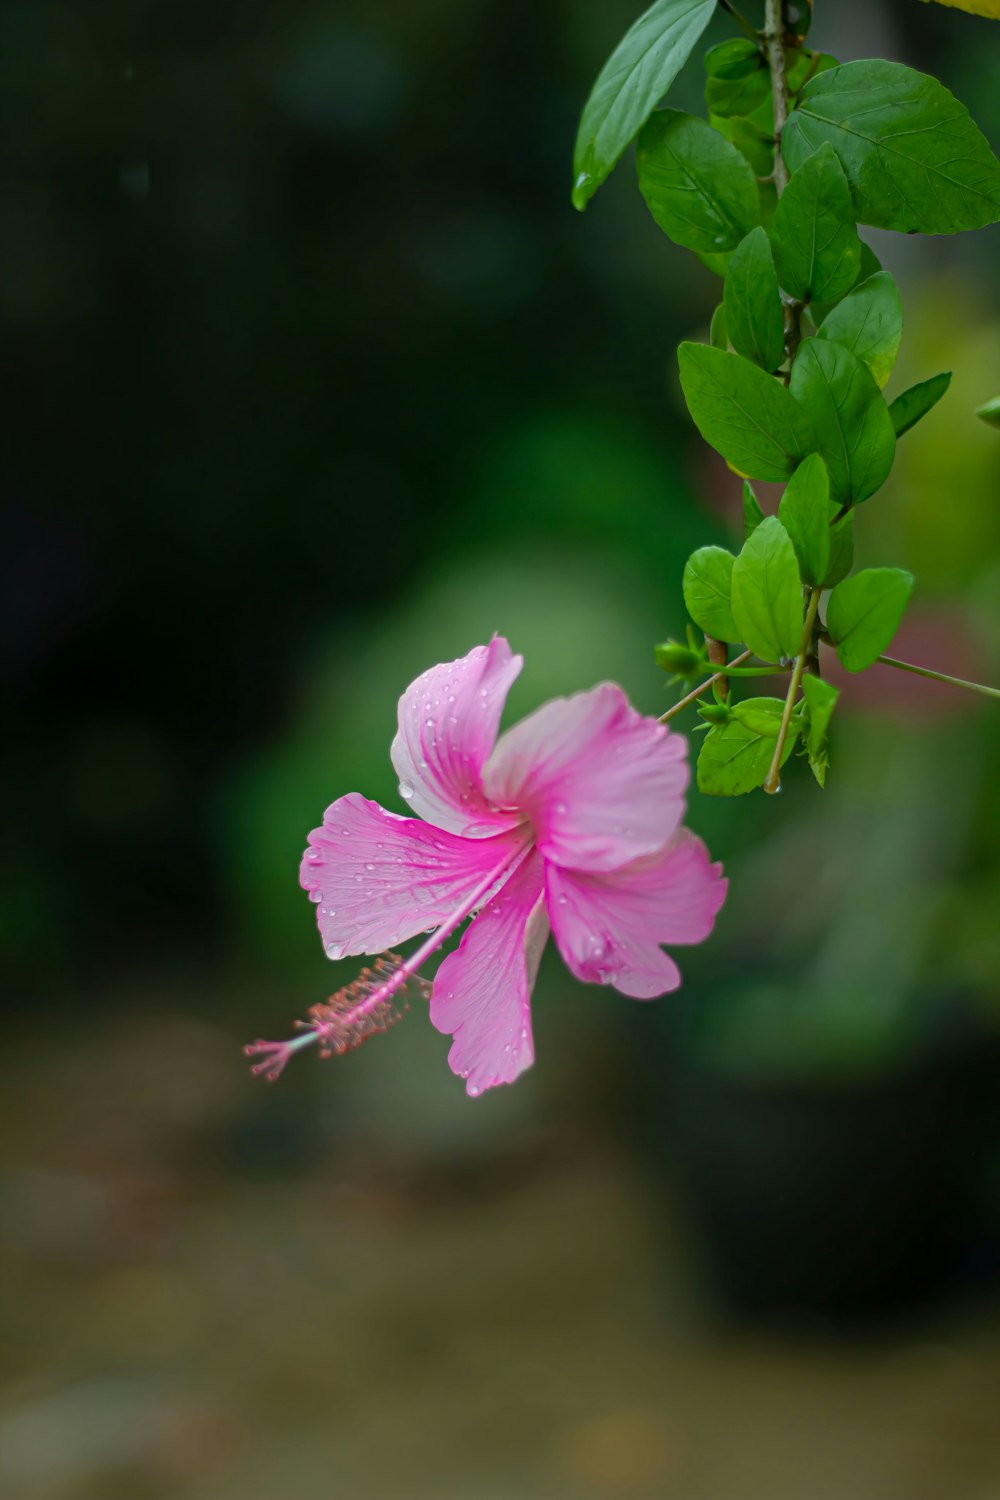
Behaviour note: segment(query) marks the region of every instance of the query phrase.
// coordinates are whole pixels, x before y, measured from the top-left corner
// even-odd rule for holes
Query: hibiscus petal
[[[519,806],[535,827],[539,848],[546,859],[570,868],[602,871],[617,868],[662,848],[683,817],[688,776],[685,739],[633,709],[619,687],[605,683],[591,691],[545,705],[502,736],[484,772],[485,792],[496,806]]]
[[[448,1060],[453,1071],[466,1080],[467,1091],[472,1097],[495,1085],[511,1082],[534,1061],[530,1008],[530,998],[540,958],[549,930],[543,894],[543,863],[533,850],[467,928],[459,948],[443,961],[434,980],[429,1018],[438,1030],[454,1037]]]
[[[513,655],[505,638],[495,636],[488,646],[477,646],[461,659],[428,669],[406,690],[399,702],[398,731],[391,748],[391,760],[400,780],[400,791],[414,811],[441,829],[480,838],[516,824],[517,815],[496,813],[487,801],[482,784],[482,768],[493,749],[507,693],[522,668],[523,657]]]
[[[507,846],[513,849],[518,835],[510,832],[491,839],[462,839],[419,820],[397,816],[354,792],[337,800],[325,811],[323,827],[313,830],[300,869],[300,883],[317,905],[317,919],[326,952],[331,958],[380,953],[431,927],[440,925],[502,859]]]
[[[661,943],[694,944],[708,936],[728,888],[719,864],[711,864],[705,845],[687,829],[681,829],[660,853],[605,875],[586,874],[549,865],[546,870],[547,903],[554,936],[566,965],[583,982],[611,984],[631,998],[651,998],[679,986],[680,974],[674,961],[659,948]]]

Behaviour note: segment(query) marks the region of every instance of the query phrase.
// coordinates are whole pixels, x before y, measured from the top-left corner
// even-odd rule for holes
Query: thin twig
[[[716,672],[698,687],[689,693],[658,718],[660,723],[666,723],[682,710],[700,697],[722,677],[725,676],[725,672]],[[731,666],[739,666],[754,654],[748,649],[734,660]]]
[[[753,26],[738,10],[730,0],[719,0],[720,7],[733,17],[748,37],[755,41],[759,41],[759,34]]]

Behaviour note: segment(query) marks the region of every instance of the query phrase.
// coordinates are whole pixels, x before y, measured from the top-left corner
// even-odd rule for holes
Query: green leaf
[[[976,410],[976,415],[989,426],[1000,427],[1000,395],[987,402]]]
[[[783,156],[793,174],[826,144],[833,145],[848,178],[858,219],[869,225],[906,232],[945,233],[984,227],[1000,217],[1000,164],[964,106],[936,79],[889,60],[864,60],[845,64],[819,75],[805,85],[797,108],[790,115],[782,135]]]
[[[810,586],[822,586],[829,569],[831,545],[831,522],[835,509],[831,504],[829,475],[822,456],[816,452],[805,459],[788,482],[779,505],[778,516],[792,541],[798,560],[802,581]]]
[[[859,271],[854,283],[855,287],[882,269],[880,261],[869,245],[861,241],[861,258]],[[814,299],[809,305],[809,314],[817,327],[821,324],[840,300],[824,301]]]
[[[727,334],[735,350],[767,371],[775,371],[785,358],[783,312],[770,244],[764,228],[757,226],[741,242],[733,254],[725,281],[724,296]]]
[[[849,574],[853,565],[854,549],[853,515],[849,514],[831,528],[830,559],[826,575],[823,580],[823,587],[832,588]]]
[[[746,160],[756,177],[768,177],[773,171],[774,154],[773,137],[759,127],[751,120],[739,116],[730,118],[710,112],[709,120],[711,127],[728,139]]]
[[[895,436],[888,408],[869,370],[857,357],[837,343],[813,337],[802,343],[791,368],[790,391],[809,414],[817,440],[817,445],[829,468],[832,498],[839,503],[858,503],[873,494],[888,476],[895,455]]]
[[[730,79],[719,77],[709,77],[706,83],[705,94],[706,106],[710,113],[723,117],[744,117],[752,113],[770,95],[771,87],[769,73],[762,68],[738,79]]]
[[[762,660],[775,662],[798,653],[803,628],[803,608],[798,566],[794,547],[782,523],[774,516],[761,521],[747,541],[733,566],[731,584],[732,613],[739,637]]]
[[[764,515],[749,481],[744,480],[743,488],[744,543],[746,542],[764,519]]]
[[[574,151],[573,204],[582,211],[669,88],[693,50],[716,8],[715,0],[658,0],[633,24],[601,70],[582,113]]]
[[[807,713],[805,745],[811,768],[820,786],[824,786],[829,763],[828,744],[828,731],[833,712],[840,695],[839,690],[821,678],[807,673],[802,684]]]
[[[797,36],[800,40],[804,38],[810,29],[812,18],[812,0],[785,0],[783,11],[784,20],[788,33]],[[786,49],[786,66],[789,54]]]
[[[703,120],[673,109],[655,112],[643,128],[638,138],[636,162],[640,190],[657,225],[678,245],[707,254],[733,249],[758,221],[760,209],[759,194],[754,173],[741,153]]]
[[[724,306],[720,304],[715,310],[710,324],[710,342],[713,347],[724,351],[728,349],[727,323]]]
[[[764,60],[759,46],[748,38],[738,37],[726,40],[709,49],[704,58],[705,73],[710,77],[732,80],[745,78],[764,67]]]
[[[729,717],[735,719],[746,727],[766,738],[777,739],[785,705],[782,700],[774,698],[757,698],[747,698],[732,705]]]
[[[707,253],[695,251],[695,255],[707,269],[722,278],[726,275],[731,257],[731,252]]]
[[[789,477],[803,457],[815,447],[816,440],[807,414],[782,384],[739,355],[685,341],[678,350],[681,383],[688,407],[699,432],[741,476],[769,480],[780,480]]]
[[[950,385],[951,372],[943,372],[907,389],[894,399],[889,408],[890,417],[897,438],[903,435],[921,420],[941,399]]]
[[[901,299],[894,279],[888,272],[880,271],[852,288],[824,319],[818,330],[818,337],[833,340],[855,354],[870,370],[879,388],[884,387],[892,371],[902,336],[903,314]]]
[[[684,570],[682,587],[686,607],[692,619],[706,634],[717,640],[734,642],[742,639],[733,617],[731,605],[731,581],[735,559],[731,553],[719,547],[709,546],[697,550],[689,557]]]
[[[786,292],[802,300],[833,301],[846,293],[855,282],[860,266],[861,244],[857,233],[849,185],[832,146],[826,145],[805,160],[794,174],[778,202],[770,232],[779,282]]]
[[[776,733],[765,735],[734,717],[724,725],[710,730],[702,745],[697,764],[697,782],[700,790],[707,795],[728,796],[745,794],[762,785],[767,776],[774,753]],[[745,709],[753,702],[761,713],[779,721],[784,706],[779,698],[759,698],[736,706]],[[786,762],[796,741],[798,729],[793,723],[785,743],[781,764]]]
[[[872,665],[890,644],[912,592],[914,580],[908,571],[891,568],[864,569],[842,582],[831,593],[827,608],[826,627],[841,663],[848,671],[858,672]]]

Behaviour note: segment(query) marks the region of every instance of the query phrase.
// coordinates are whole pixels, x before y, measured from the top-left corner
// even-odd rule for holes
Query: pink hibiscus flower
[[[458,660],[429,669],[403,693],[391,756],[402,797],[420,817],[401,817],[353,792],[333,802],[309,838],[299,878],[317,907],[318,928],[328,957],[381,954],[422,932],[430,934],[406,961],[390,955],[326,1004],[314,1007],[299,1036],[284,1043],[255,1042],[246,1052],[261,1057],[254,1070],[274,1078],[295,1051],[316,1041],[324,1053],[343,1052],[389,1024],[414,986],[430,995],[430,1021],[453,1039],[448,1061],[473,1096],[516,1077],[534,1061],[530,1001],[540,956],[550,931],[569,970],[582,981],[611,985],[631,998],[650,999],[678,987],[680,971],[660,945],[699,943],[709,934],[727,886],[701,841],[681,826],[689,775],[684,738],[632,708],[620,688],[608,683],[541,708],[496,740],[506,696],[523,663],[504,639],[496,638]],[[441,962],[431,989],[417,972],[470,915],[460,945]]]

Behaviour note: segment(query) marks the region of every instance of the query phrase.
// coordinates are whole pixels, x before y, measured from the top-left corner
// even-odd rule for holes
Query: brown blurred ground
[[[135,1022],[81,1045],[68,1036],[42,1052],[15,1042],[5,1061],[15,1080],[1,1103],[4,1319],[0,1441],[6,1500],[559,1500],[580,1497],[674,1500],[989,1500],[1000,1495],[1000,1315],[964,1310],[848,1341],[819,1325],[757,1332],[725,1326],[692,1279],[682,1228],[660,1219],[637,1163],[600,1133],[573,1120],[520,1128],[507,1146],[436,1161],[402,1139],[394,1152],[367,1145],[355,1119],[350,1137],[282,1144],[274,1122],[296,1108],[294,1094],[255,1090],[235,1065],[229,1028],[184,1017],[180,996],[169,1020]],[[247,1151],[243,1171],[226,1159]]]

